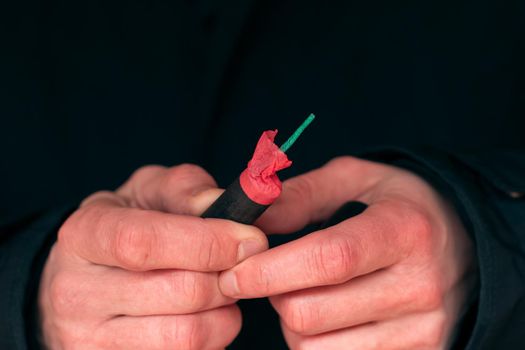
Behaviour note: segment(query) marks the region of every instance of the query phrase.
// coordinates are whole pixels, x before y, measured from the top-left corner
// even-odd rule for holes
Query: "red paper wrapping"
[[[271,205],[279,196],[282,189],[282,185],[276,173],[278,171],[289,167],[292,163],[274,142],[277,131],[268,130],[262,134],[257,144],[252,158],[249,162],[247,168],[240,174],[240,184],[243,190],[250,199],[255,202],[262,205]]]

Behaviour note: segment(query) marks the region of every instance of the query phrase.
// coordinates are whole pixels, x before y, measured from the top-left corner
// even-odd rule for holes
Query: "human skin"
[[[279,314],[286,341],[291,349],[443,349],[474,285],[475,268],[473,247],[452,206],[426,182],[412,173],[395,167],[348,157],[333,159],[323,167],[284,182],[281,196],[254,226],[240,225],[229,221],[194,217],[203,212],[221,193],[210,176],[198,167],[187,165],[173,168],[147,167],[140,170],[116,192],[100,192],[88,198],[63,226],[46,264],[40,288],[39,301],[44,340],[50,349],[221,349],[232,341],[240,329],[240,313],[233,303],[239,298],[268,297]],[[366,212],[331,227],[269,250],[264,234],[295,232],[307,224],[326,220],[342,205],[351,199],[369,204]],[[242,257],[238,256],[240,241],[251,242]]]
[[[461,222],[451,205],[427,183],[416,175],[402,169],[349,157],[333,159],[323,167],[284,182],[282,195],[255,225],[267,233],[284,233],[295,232],[310,223],[317,223],[326,220],[344,203],[354,199],[368,204],[368,208],[361,214],[328,228],[310,234],[291,242],[250,257],[233,268],[221,274],[219,281],[222,292],[233,298],[270,297],[270,301],[280,316],[283,332],[290,349],[383,349],[443,349],[450,345],[451,334],[475,284],[475,260],[471,242]]]
[[[43,342],[48,349],[143,349],[224,349],[235,337],[241,328],[241,316],[234,298],[224,297],[218,287],[218,272],[232,267],[248,256],[267,249],[267,238],[258,228],[224,220],[202,219],[198,217],[221,193],[211,176],[197,166],[183,165],[168,169],[152,165],[140,169],[116,192],[99,192],[87,198],[80,207],[62,226],[44,268],[39,291],[39,303]]]

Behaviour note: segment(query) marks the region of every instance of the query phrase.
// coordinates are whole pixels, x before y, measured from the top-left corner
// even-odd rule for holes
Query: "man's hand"
[[[450,205],[423,180],[407,171],[393,167],[348,157],[333,160],[323,167],[285,182],[282,196],[256,224],[268,233],[286,233],[296,231],[308,224],[326,220],[342,205],[352,199],[366,203],[370,206],[361,214],[340,223],[249,258],[220,276],[220,287],[224,294],[234,298],[246,298],[271,296],[270,300],[280,316],[285,337],[291,349],[441,349],[446,346],[466,298],[472,287],[473,254],[470,241],[460,221]]]
[[[196,166],[184,165],[169,169],[153,166],[141,168],[116,192],[100,192],[90,196],[60,229],[57,243],[53,247],[45,267],[40,286],[39,302],[45,346],[52,349],[220,349],[228,345],[240,330],[241,316],[234,299],[223,296],[218,287],[218,271],[230,268],[249,256],[267,249],[267,241],[263,233],[256,228],[224,220],[204,219],[192,216],[201,214],[221,193],[214,181],[206,172]]]

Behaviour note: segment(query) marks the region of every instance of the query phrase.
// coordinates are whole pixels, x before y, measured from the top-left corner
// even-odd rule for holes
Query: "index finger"
[[[368,198],[362,198],[368,194],[368,190],[378,181],[380,172],[385,168],[380,164],[347,156],[333,159],[322,167],[292,178],[284,182],[282,194],[273,205],[269,207],[260,219],[256,222],[256,226],[261,227],[266,233],[287,233],[299,230],[310,223],[320,222],[328,218],[344,204],[352,200],[358,200],[368,204]]]
[[[123,207],[118,195],[106,194],[90,201],[68,219],[59,232],[59,244],[63,244],[69,251],[80,257],[93,263],[140,271],[158,269],[184,269],[198,271],[220,271],[231,267],[248,256],[267,249],[267,241],[265,235],[255,227],[224,220],[212,219],[204,219],[196,217],[176,215],[148,210]]]
[[[193,164],[181,164],[170,168],[156,165],[150,165],[139,168],[115,193],[126,198],[132,206],[146,209],[150,209],[178,214],[200,216],[212,202],[219,197],[223,190],[218,188],[214,179],[202,168]]]
[[[372,205],[361,214],[329,228],[315,232],[296,240],[251,257],[230,270],[223,273],[220,278],[220,288],[225,295],[238,298],[248,298],[269,296],[312,287],[344,283],[351,279],[392,265],[401,260],[410,249],[411,243],[411,230],[416,229],[403,225],[410,212],[401,206],[385,202]]]

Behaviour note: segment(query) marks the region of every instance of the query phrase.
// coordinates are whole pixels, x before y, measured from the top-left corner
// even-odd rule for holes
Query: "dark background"
[[[269,1],[17,1],[1,12],[1,24],[8,31],[2,45],[0,125],[1,180],[9,186],[0,186],[0,216],[9,217],[16,211],[29,211],[121,184],[135,168],[148,163],[175,164],[191,161],[205,166],[224,186],[243,168],[262,129],[279,128],[281,143],[309,112],[315,112],[319,118],[291,154],[295,164],[285,177],[318,166],[337,154],[347,154],[367,145],[430,145],[454,150],[523,146],[525,125],[523,97],[523,54],[521,1],[338,1]]]
[[[499,149],[521,150],[525,147],[524,36],[524,5],[522,1],[483,0],[479,1],[311,1],[307,0],[225,1],[42,1],[26,0],[1,4],[0,23],[3,34],[0,53],[0,223],[8,222],[29,213],[78,200],[95,191],[116,188],[139,166],[154,163],[173,165],[188,161],[204,166],[224,188],[245,166],[262,130],[279,128],[278,144],[282,142],[309,113],[314,112],[318,118],[289,153],[295,165],[283,173],[284,178],[315,168],[337,155],[355,154],[368,147],[394,146],[412,149],[426,147],[450,152],[478,154]],[[259,311],[245,316],[247,326],[237,344],[246,348],[270,348],[269,342],[280,337],[275,314]],[[243,302],[253,307],[269,309],[265,303]]]

